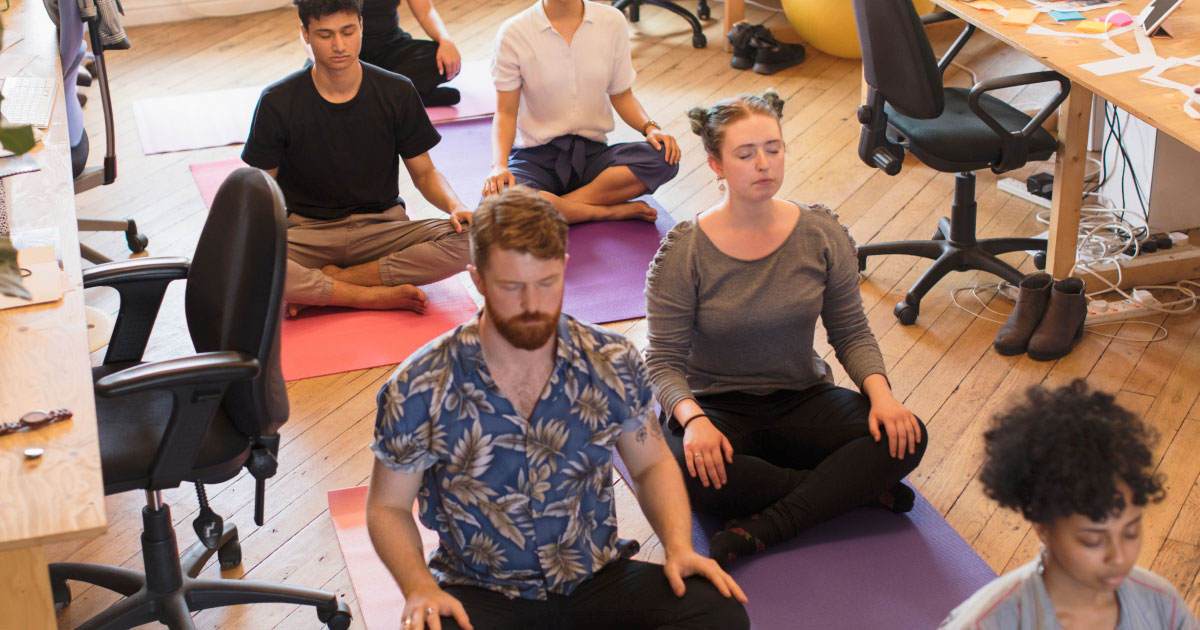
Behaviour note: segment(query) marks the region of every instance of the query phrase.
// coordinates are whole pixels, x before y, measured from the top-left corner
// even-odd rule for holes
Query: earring
[[[726,186],[723,177],[717,177],[718,185],[718,189],[720,193],[726,193]]]

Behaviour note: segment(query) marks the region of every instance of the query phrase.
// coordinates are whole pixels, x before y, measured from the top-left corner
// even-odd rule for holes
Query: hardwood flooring
[[[1167,576],[1200,611],[1200,458],[1200,315],[1147,318],[1166,327],[1171,337],[1159,343],[1127,343],[1088,333],[1069,357],[1050,364],[996,354],[989,345],[1000,324],[979,316],[983,304],[963,293],[962,308],[953,305],[949,289],[993,280],[982,273],[959,273],[941,282],[925,300],[916,326],[899,326],[890,311],[927,263],[906,256],[872,258],[861,283],[864,304],[888,365],[896,395],[927,422],[931,439],[924,461],[910,479],[996,571],[1006,571],[1032,558],[1038,543],[1022,519],[985,498],[976,477],[982,458],[980,434],[990,417],[1033,384],[1058,385],[1082,376],[1146,418],[1162,434],[1154,452],[1168,480],[1167,499],[1147,512],[1141,564]],[[788,149],[785,196],[834,208],[858,242],[927,237],[949,207],[954,180],[909,158],[896,178],[867,167],[856,158],[861,63],[827,56],[811,49],[804,64],[768,77],[729,68],[720,22],[707,23],[708,49],[696,50],[683,20],[649,7],[631,30],[637,94],[651,115],[680,140],[684,155],[679,176],[655,195],[678,221],[689,218],[718,201],[717,186],[683,112],[687,107],[773,86],[787,101],[783,126]],[[115,102],[120,176],[116,183],[78,196],[80,216],[135,219],[151,240],[151,255],[190,255],[206,214],[187,165],[238,156],[241,146],[143,156],[130,107],[134,99],[270,83],[303,63],[293,9],[131,28],[132,50],[108,53]],[[338,591],[355,613],[355,629],[364,627],[328,513],[326,491],[366,483],[371,465],[370,441],[375,413],[374,394],[393,368],[388,366],[289,383],[292,416],[284,428],[279,472],[268,484],[266,525],[252,524],[253,483],[245,476],[209,490],[212,507],[241,530],[244,563],[228,576],[299,584]],[[51,547],[49,558],[140,567],[141,492],[108,497],[109,532],[96,540]],[[526,1],[439,0],[438,7],[466,59],[488,59],[492,37],[502,20],[525,7]],[[978,174],[979,232],[988,236],[1039,232],[1035,206],[998,190],[994,174]],[[313,611],[284,605],[256,605],[201,612],[195,616],[199,628],[318,628]],[[1037,68],[1037,63],[979,34],[959,58],[980,78]],[[192,351],[182,324],[182,287],[175,286],[165,302],[147,357],[162,358]],[[646,559],[661,558],[661,550],[626,486],[618,481],[622,535],[642,540]],[[76,585],[74,603],[59,617],[62,627],[72,627],[114,601],[109,593]],[[167,492],[182,547],[196,540],[190,526],[197,509],[194,491],[184,488]],[[114,257],[128,256],[121,235],[85,234],[83,242]],[[93,103],[85,110],[96,163],[102,146],[98,96],[92,87]],[[643,348],[647,338],[644,320],[610,324]],[[1044,93],[1031,89],[1001,96],[1035,109]],[[931,30],[940,51],[958,32],[951,23]],[[88,301],[115,311],[116,298],[95,290]],[[750,6],[750,18],[782,25],[784,18]],[[1011,305],[985,291],[982,301],[1004,314]],[[947,83],[969,85],[968,73],[952,67]],[[1018,179],[1052,167],[1043,162],[1010,174]],[[1123,334],[1145,335],[1145,329],[1128,324],[1119,328]],[[1010,262],[1032,269],[1027,256],[1013,255]],[[413,31],[414,19],[402,8],[402,25]],[[637,139],[636,131],[622,129],[615,139]],[[402,181],[402,193],[414,199],[412,185]],[[832,361],[839,380],[846,374]],[[832,355],[822,339],[819,351]]]

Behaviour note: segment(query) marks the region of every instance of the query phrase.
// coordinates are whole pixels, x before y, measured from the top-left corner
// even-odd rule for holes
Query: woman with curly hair
[[[1062,630],[1082,629],[1155,630],[1200,630],[1200,625],[1170,582],[1134,564],[1141,548],[1143,507],[1163,498],[1163,479],[1153,472],[1152,432],[1108,394],[1090,391],[1082,379],[1055,390],[1031,388],[1026,401],[996,418],[994,425],[984,435],[986,460],[979,476],[987,494],[1003,507],[1018,510],[1030,521],[1043,546],[1038,558],[992,582],[955,609],[940,627],[947,629]]]
[[[663,410],[667,440],[683,470],[694,509],[732,521],[712,538],[710,555],[721,564],[791,538],[808,527],[864,504],[880,504],[899,513],[912,508],[914,492],[900,482],[920,461],[926,444],[924,425],[892,395],[883,360],[862,308],[855,244],[829,208],[774,198],[784,182],[785,145],[780,124],[783,101],[773,90],[757,96],[747,95],[689,111],[693,131],[701,137],[710,166],[728,195],[694,220],[679,223],[664,240],[648,272],[646,294],[649,332],[648,367]],[[814,350],[813,337],[820,317],[831,345],[859,391],[834,386],[828,366]]]

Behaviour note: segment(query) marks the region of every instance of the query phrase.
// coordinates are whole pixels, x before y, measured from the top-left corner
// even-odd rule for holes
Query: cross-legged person
[[[461,95],[457,89],[440,85],[456,77],[461,68],[461,56],[432,0],[407,0],[408,8],[430,40],[417,39],[400,28],[398,9],[401,0],[362,0],[363,26],[362,60],[373,65],[410,78],[425,106],[454,105],[460,101]]]
[[[407,603],[397,627],[498,630],[649,629],[737,630],[749,627],[741,590],[713,560],[697,555],[690,543],[691,516],[680,470],[665,443],[653,410],[653,397],[641,355],[625,337],[561,314],[568,225],[549,203],[527,187],[516,187],[482,201],[472,229],[472,277],[485,302],[480,315],[426,345],[402,364],[381,389],[373,448],[376,458],[367,500],[367,527],[376,550],[401,587]],[[665,565],[631,560],[636,543],[619,541],[612,478],[614,446],[627,465],[643,512],[664,546]],[[420,521],[439,535],[439,545],[426,564],[413,515],[413,500],[419,500]]]
[[[570,223],[601,220],[641,219],[654,222],[658,213],[647,203],[633,199],[654,191],[677,174],[680,151],[674,138],[653,121],[633,93],[634,73],[625,18],[619,10],[588,0],[541,0],[503,24],[496,38],[492,64],[497,103],[492,133],[492,170],[482,189],[485,197],[517,183],[539,190]],[[607,134],[615,129],[613,110],[627,125],[641,132],[646,141],[607,144]]]
[[[360,5],[354,0],[297,0],[302,35],[312,47],[315,64],[263,89],[242,158],[247,164],[266,170],[276,178],[286,199],[288,218],[288,258],[285,296],[292,314],[302,305],[329,305],[359,308],[425,310],[425,294],[416,286],[431,283],[464,270],[468,260],[468,234],[463,231],[472,215],[431,161],[428,151],[441,140],[409,79],[360,62],[361,28]],[[410,220],[397,185],[401,161],[418,191],[429,203],[450,215],[448,219]]]
[[[717,205],[676,226],[664,240],[650,267],[646,289],[649,336],[647,364],[663,410],[669,445],[687,474],[686,481],[694,508],[730,521],[712,540],[710,556],[722,564],[786,540],[813,525],[861,505],[877,503],[898,512],[911,509],[915,494],[900,481],[920,462],[926,444],[924,425],[892,395],[881,354],[862,308],[855,244],[830,209],[775,198],[784,178],[785,148],[780,125],[783,100],[771,90],[760,96],[744,96],[688,112],[694,129],[701,137],[711,167],[728,192]],[[859,391],[834,386],[829,367],[812,347],[818,317],[837,356]]]

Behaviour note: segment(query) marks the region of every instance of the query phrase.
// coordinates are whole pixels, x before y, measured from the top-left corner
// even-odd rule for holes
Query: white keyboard
[[[49,79],[26,77],[4,77],[0,94],[4,98],[0,103],[0,110],[6,123],[13,125],[30,125],[44,129],[49,125],[56,89],[56,81]]]

